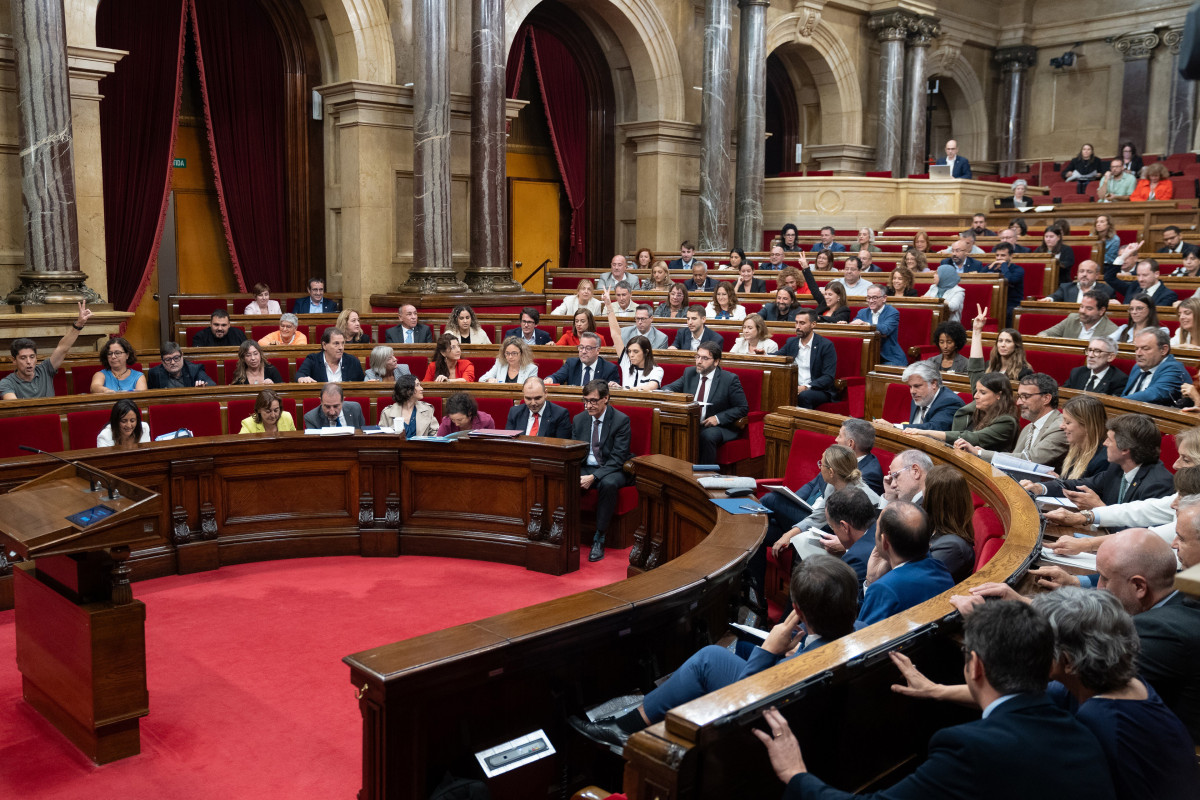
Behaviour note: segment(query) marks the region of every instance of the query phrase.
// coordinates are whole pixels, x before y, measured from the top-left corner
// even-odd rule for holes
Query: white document
[[[1058,554],[1043,545],[1041,552],[1041,560],[1046,563],[1077,568],[1092,572],[1096,572],[1096,555],[1092,553],[1083,553],[1072,555]]]
[[[790,542],[795,550],[799,558],[803,559],[811,556],[816,553],[828,554],[822,543],[822,532],[815,528],[810,528],[793,537]]]
[[[736,622],[731,622],[730,626],[748,635],[756,638],[765,642],[769,632],[761,630]]]
[[[1069,510],[1078,510],[1078,506],[1072,501],[1064,497],[1043,497],[1036,497],[1035,501],[1039,508],[1046,510],[1057,508],[1065,508]]]

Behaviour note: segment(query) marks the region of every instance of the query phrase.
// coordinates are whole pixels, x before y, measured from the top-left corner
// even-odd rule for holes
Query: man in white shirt
[[[653,309],[648,305],[642,304],[637,306],[634,312],[634,325],[628,326],[621,329],[622,340],[627,344],[635,336],[642,335],[648,338],[653,349],[661,349],[667,347],[669,338],[652,324],[653,316]]]
[[[842,278],[835,279],[833,282],[841,283],[848,297],[855,296],[864,296],[873,284],[869,281],[861,278],[861,263],[858,256],[850,256],[845,261]]]
[[[1052,377],[1043,373],[1035,373],[1021,379],[1017,393],[1017,404],[1021,411],[1021,416],[1029,422],[1022,430],[1011,453],[1018,458],[1059,469],[1068,449],[1065,432],[1058,427],[1062,417],[1058,409],[1058,386]],[[972,453],[991,463],[997,452],[976,447],[961,439],[955,445],[956,449]]]
[[[626,280],[627,274],[627,261],[624,255],[617,254],[612,257],[611,264],[611,272],[603,275],[596,280],[595,284],[596,290],[610,289],[614,288],[618,283]]]
[[[629,316],[633,315],[636,309],[636,305],[633,301],[631,293],[631,287],[628,281],[618,281],[613,289],[613,294],[615,298],[612,303],[615,313],[619,316]]]
[[[1097,337],[1109,336],[1117,330],[1117,326],[1107,316],[1108,296],[1095,289],[1083,293],[1080,303],[1079,312],[1070,314],[1067,318],[1038,334],[1043,337],[1071,338],[1089,341]]]

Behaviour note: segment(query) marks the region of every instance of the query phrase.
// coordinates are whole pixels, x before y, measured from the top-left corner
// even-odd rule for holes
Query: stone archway
[[[941,91],[947,103],[950,117],[950,134],[958,142],[959,152],[969,159],[984,160],[988,159],[990,138],[988,115],[982,88],[972,67],[956,48],[941,48],[931,53],[929,65],[930,78],[941,78],[946,82]],[[939,144],[935,141],[930,146],[936,156],[939,151]]]
[[[771,54],[787,45],[802,45],[785,49],[778,54],[787,62],[790,58],[799,58],[807,68],[815,83],[819,94],[823,120],[823,139],[841,144],[861,144],[863,140],[863,107],[857,70],[850,52],[839,36],[827,25],[807,9],[779,16],[771,21],[766,32],[766,51]]]

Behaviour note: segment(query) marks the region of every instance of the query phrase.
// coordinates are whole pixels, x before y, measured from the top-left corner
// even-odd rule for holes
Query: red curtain
[[[586,196],[586,160],[588,149],[587,108],[587,91],[585,83],[572,53],[559,39],[544,31],[528,27],[527,34],[554,151],[571,210],[568,268],[584,268],[585,222],[583,212]],[[510,95],[514,97],[519,86],[519,71],[515,77],[509,72]],[[521,30],[514,45],[523,44]],[[519,70],[523,61],[519,58],[516,65]]]
[[[506,96],[510,99],[515,99],[519,90],[529,28],[523,25],[518,31],[513,41],[506,67]]]
[[[257,0],[187,0],[195,31],[206,123],[222,220],[236,277],[241,289],[260,281],[283,290],[287,273],[285,136],[284,132],[285,100],[284,59],[273,26]]]
[[[150,271],[159,250],[170,186],[170,174],[177,125],[184,28],[183,0],[104,0],[97,10],[97,46],[125,50],[130,53],[118,63],[115,72],[100,81],[100,115],[107,271],[109,301],[120,311],[135,309],[148,284]]]

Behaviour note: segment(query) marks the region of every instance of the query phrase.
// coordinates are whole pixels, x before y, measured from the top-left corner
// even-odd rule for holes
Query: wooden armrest
[[[743,417],[738,420],[734,423],[734,427],[739,430],[744,430],[748,426],[749,422],[749,417]]]
[[[835,389],[839,392],[843,391],[846,387],[848,385],[846,379],[840,378],[835,378]]]

